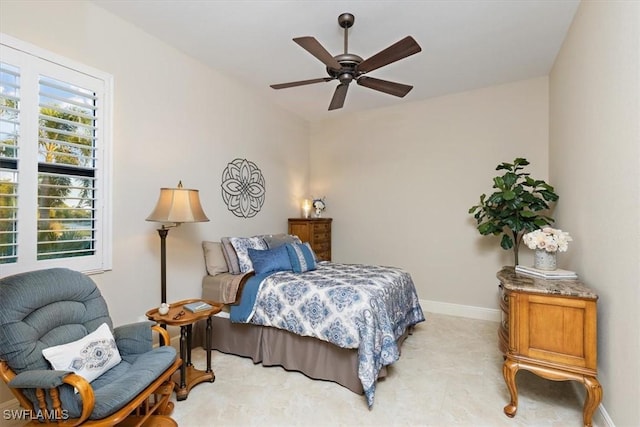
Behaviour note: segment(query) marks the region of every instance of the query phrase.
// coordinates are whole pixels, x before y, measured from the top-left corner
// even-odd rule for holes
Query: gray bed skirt
[[[260,363],[264,366],[281,366],[287,370],[298,371],[313,379],[333,381],[359,394],[363,394],[362,384],[358,376],[358,349],[344,349],[327,342],[309,337],[299,336],[284,330],[256,325],[232,323],[227,317],[213,316],[212,321],[212,349],[225,353],[251,358],[254,363]],[[200,321],[194,325],[192,333],[192,347],[205,347],[206,321]],[[409,330],[398,341],[399,347],[410,332]],[[383,367],[378,378],[386,377],[386,368]]]

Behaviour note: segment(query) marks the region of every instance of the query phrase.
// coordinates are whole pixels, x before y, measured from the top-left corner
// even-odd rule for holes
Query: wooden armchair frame
[[[36,393],[39,403],[39,408],[34,408],[32,403],[24,394],[21,389],[9,388],[22,407],[33,414],[43,414],[43,423],[36,419],[32,419],[29,425],[54,424],[65,426],[76,426],[80,425],[95,426],[111,426],[116,425],[127,426],[177,426],[176,422],[168,416],[173,412],[173,403],[169,401],[175,385],[171,378],[172,374],[181,366],[182,361],[178,356],[173,364],[167,369],[146,388],[126,405],[116,412],[105,418],[98,420],[90,420],[89,416],[93,411],[95,399],[92,387],[83,377],[72,373],[64,377],[63,382],[76,388],[82,400],[82,413],[79,418],[65,419],[64,409],[61,405],[57,388],[43,389],[36,389]],[[0,377],[7,384],[17,375],[4,360],[0,360]],[[158,325],[153,325],[152,329],[160,334],[161,342],[169,343],[169,333]],[[48,409],[46,402],[48,393],[54,410]]]

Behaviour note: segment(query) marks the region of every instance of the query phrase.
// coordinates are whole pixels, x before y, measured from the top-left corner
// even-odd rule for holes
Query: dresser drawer
[[[314,232],[330,232],[331,228],[331,224],[327,222],[328,223],[320,223],[314,224]]]
[[[331,255],[329,251],[316,251],[315,253],[318,260],[321,261],[330,261],[331,259]]]
[[[314,242],[323,242],[327,241],[328,242],[330,237],[330,233],[328,232],[321,232],[315,231],[313,235],[313,238]]]
[[[313,248],[315,252],[328,252],[330,249],[330,244],[328,241],[322,242],[316,242],[318,241],[314,242]]]

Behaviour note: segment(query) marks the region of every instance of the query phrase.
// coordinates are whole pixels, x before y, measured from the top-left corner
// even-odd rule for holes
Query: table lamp
[[[309,218],[312,206],[312,204],[311,200],[307,199],[304,199],[302,202],[302,206],[303,218]]]
[[[166,303],[166,239],[169,229],[189,222],[204,222],[209,221],[201,206],[199,196],[199,191],[194,189],[184,189],[181,180],[176,188],[161,188],[159,197],[156,205],[153,211],[145,220],[149,221],[165,223],[157,230],[161,240],[161,303]]]

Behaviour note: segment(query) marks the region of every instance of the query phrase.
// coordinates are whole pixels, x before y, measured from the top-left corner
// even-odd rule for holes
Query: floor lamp
[[[176,188],[161,188],[159,197],[156,205],[153,211],[145,220],[149,221],[165,223],[157,230],[161,240],[161,303],[166,303],[166,239],[169,229],[179,226],[183,223],[196,222],[204,222],[209,221],[202,208],[200,202],[198,190],[183,188],[181,180]]]

